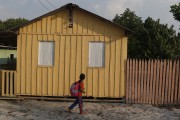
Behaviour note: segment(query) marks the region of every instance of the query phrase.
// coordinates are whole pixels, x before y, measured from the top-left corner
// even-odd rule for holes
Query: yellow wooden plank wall
[[[125,93],[124,78],[124,71],[125,61],[127,57],[127,37],[124,36],[124,31],[117,27],[98,18],[75,9],[73,12],[74,16],[73,23],[73,28],[69,28],[68,11],[64,10],[49,16],[45,17],[40,20],[33,23],[22,28],[20,28],[18,38],[17,61],[17,94],[21,95],[54,96],[63,96],[70,95],[69,88],[71,84],[75,81],[79,79],[80,72],[86,74],[85,86],[86,94],[85,96],[102,97],[112,97],[116,98],[123,97]],[[99,68],[91,68],[88,66],[89,48],[89,41],[105,42],[105,67]],[[55,57],[54,66],[49,67],[45,66],[38,66],[38,41],[55,41]]]

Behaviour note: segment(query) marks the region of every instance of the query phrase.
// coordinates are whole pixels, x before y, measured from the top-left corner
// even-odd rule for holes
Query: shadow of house
[[[16,53],[17,49],[16,51],[17,41],[17,36],[14,32],[6,31],[0,31],[0,69],[9,70],[16,70]]]

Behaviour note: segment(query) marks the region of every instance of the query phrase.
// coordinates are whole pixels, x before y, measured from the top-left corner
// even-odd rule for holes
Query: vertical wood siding
[[[112,97],[117,98],[125,96],[124,75],[124,69],[125,61],[127,57],[127,39],[125,36],[124,31],[115,26],[100,19],[77,9],[73,9],[73,28],[69,28],[68,11],[64,10],[43,18],[35,22],[24,27],[19,29],[17,55],[18,53],[17,62],[17,94],[22,95],[32,95],[55,96],[63,96],[70,95],[69,89],[70,85],[75,81],[79,79],[80,73],[85,73],[86,77],[85,84],[86,96],[101,97]],[[89,43],[94,41],[105,42],[105,67],[99,68],[93,68],[88,66]],[[38,41],[55,41],[55,57],[54,66],[49,67],[45,66],[38,66]]]

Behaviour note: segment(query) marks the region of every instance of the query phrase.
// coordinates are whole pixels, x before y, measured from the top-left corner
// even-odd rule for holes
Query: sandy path
[[[84,110],[88,113],[85,115],[79,115],[79,108],[77,107],[76,106],[72,113],[69,113],[66,111],[68,106],[72,103],[71,102],[51,101],[39,101],[35,100],[13,101],[5,101],[1,100],[0,103],[0,120],[83,120],[135,120],[180,120],[180,109],[175,109],[170,110],[154,107],[150,105],[142,105],[136,104],[130,105],[118,103],[96,103],[84,102]]]

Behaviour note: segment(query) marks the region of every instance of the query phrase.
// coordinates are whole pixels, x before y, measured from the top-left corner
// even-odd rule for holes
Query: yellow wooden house
[[[25,24],[13,29],[17,34],[17,68],[15,77],[14,86],[15,90],[13,94],[18,95],[43,96],[70,96],[69,88],[71,84],[79,79],[79,75],[83,72],[86,76],[85,83],[85,88],[86,94],[84,95],[88,97],[111,98],[120,98],[125,96],[125,62],[127,58],[127,41],[128,43],[127,33],[129,30],[97,15],[79,7],[79,6],[70,3],[30,21]]]

